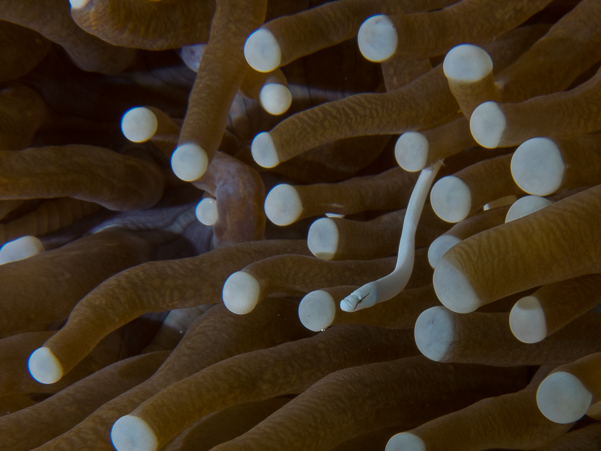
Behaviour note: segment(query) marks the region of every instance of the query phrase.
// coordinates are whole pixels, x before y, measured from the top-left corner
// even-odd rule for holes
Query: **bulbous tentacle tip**
[[[395,145],[395,157],[399,166],[407,171],[412,172],[420,171],[426,167],[428,157],[429,147],[428,139],[421,132],[406,132],[399,137]]]
[[[294,186],[287,184],[281,184],[276,186],[270,191],[266,197],[264,205],[265,214],[270,221],[279,226],[286,226],[295,222],[301,217],[303,210],[302,200]]]
[[[224,306],[233,313],[241,315],[250,313],[255,308],[261,297],[261,286],[255,277],[243,271],[237,271],[228,277],[223,287],[222,295]]]
[[[386,446],[385,451],[426,451],[427,448],[423,440],[419,437],[409,432],[404,432],[395,435],[389,440]]]
[[[277,39],[269,29],[261,28],[254,32],[248,37],[244,46],[244,55],[249,65],[256,71],[265,73],[273,71],[280,66],[281,60],[281,50]]]
[[[334,300],[330,294],[323,290],[317,290],[307,294],[300,302],[298,312],[301,323],[308,329],[315,332],[323,331],[333,323],[336,313],[336,306]]]
[[[554,193],[560,188],[566,172],[566,168],[560,148],[552,139],[545,137],[536,137],[526,141],[519,146],[514,153],[511,162],[511,170],[513,178],[517,185],[524,191],[530,194],[538,196],[546,196]]]
[[[158,126],[158,121],[154,113],[150,109],[143,107],[136,107],[129,110],[123,115],[121,123],[121,129],[124,136],[129,140],[133,142],[139,143],[148,141],[156,133]]]
[[[468,185],[458,177],[454,176],[446,176],[437,181],[434,185],[431,191],[430,196],[432,207],[437,216],[446,222],[457,223],[463,220],[470,214],[472,206],[472,194]]]
[[[445,307],[456,313],[470,313],[474,311],[482,305],[482,301],[477,294],[465,274],[451,263],[443,256],[438,263],[434,271],[433,280],[434,289],[438,298]]]
[[[33,379],[42,384],[52,384],[57,382],[62,378],[63,374],[62,364],[50,349],[46,347],[41,347],[34,351],[30,356],[28,362],[28,370]]]
[[[256,163],[265,168],[272,168],[278,165],[280,162],[277,152],[277,150],[272,138],[268,132],[263,132],[256,135],[251,145],[251,154]]]
[[[547,334],[547,330],[545,314],[540,302],[535,296],[526,296],[518,301],[513,307],[510,313],[509,320],[510,328],[514,336],[519,340],[525,343],[537,343],[543,340]]]
[[[368,60],[374,62],[381,62],[386,60],[393,56],[396,51],[398,43],[398,37],[396,27],[390,18],[386,15],[374,15],[367,19],[361,26],[358,33],[358,46],[363,56]]]
[[[271,115],[280,115],[286,112],[290,108],[292,101],[292,95],[287,86],[277,83],[267,83],[262,89],[260,93],[260,101],[263,108]]]
[[[324,260],[332,260],[337,253],[339,241],[339,231],[336,222],[327,216],[326,218],[320,218],[311,224],[307,237],[307,245],[312,254],[318,258]]]
[[[40,239],[34,236],[28,236],[30,235],[18,238],[3,245],[0,249],[0,265],[1,265],[15,261],[23,260],[41,253],[45,250],[44,246]]]
[[[156,451],[158,448],[158,440],[155,433],[149,425],[142,419],[133,415],[127,415],[118,419],[114,424],[111,431],[111,439],[114,447],[119,451]]]
[[[453,314],[448,310],[441,306],[437,306],[428,309],[422,312],[416,321],[414,329],[414,336],[416,344],[419,350],[424,356],[433,361],[441,362],[445,361],[450,347],[455,339],[455,333],[453,325]]]
[[[172,156],[171,161],[172,170],[179,179],[186,181],[195,181],[202,177],[206,170],[209,162],[206,151],[201,147],[194,143],[187,143],[177,147]]]
[[[494,148],[498,147],[506,127],[506,118],[503,112],[497,103],[492,101],[481,103],[473,112],[470,119],[470,130],[475,141],[480,145],[486,148]]]
[[[477,46],[470,44],[461,44],[451,49],[447,54],[443,63],[443,69],[445,74],[448,79],[465,83],[471,83],[479,81],[491,73],[493,69],[493,62],[491,58],[485,50]]]
[[[438,263],[445,253],[455,245],[461,242],[461,239],[449,234],[441,235],[433,241],[428,249],[428,260],[431,267],[435,269]]]
[[[216,199],[210,198],[205,198],[200,201],[197,205],[195,212],[196,217],[201,224],[208,226],[212,226],[216,224],[219,218]]]
[[[568,424],[576,421],[585,415],[591,404],[593,396],[576,376],[568,372],[563,371],[559,371],[548,376],[539,386],[536,397],[538,406],[542,414],[549,420],[559,424]]]
[[[80,9],[88,5],[93,0],[69,0],[72,9]]]

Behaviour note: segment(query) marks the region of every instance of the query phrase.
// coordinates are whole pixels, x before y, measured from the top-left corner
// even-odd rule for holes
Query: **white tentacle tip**
[[[542,381],[537,390],[536,398],[539,409],[544,416],[551,421],[560,424],[567,424],[575,422],[585,415],[593,400],[593,395],[575,375],[565,371],[559,371],[548,376]]]
[[[146,142],[154,136],[158,127],[158,121],[155,114],[149,109],[145,107],[134,107],[127,111],[123,116],[121,122],[121,129],[124,136],[129,140],[136,143]]]
[[[33,379],[42,384],[52,384],[60,380],[63,375],[63,369],[61,363],[51,350],[47,347],[41,347],[34,351],[30,356],[28,360],[28,370]]]
[[[280,115],[286,112],[290,108],[292,101],[292,94],[287,86],[277,83],[267,83],[262,89],[260,93],[260,102],[265,111],[272,115]]]
[[[88,5],[91,1],[92,0],[69,0],[72,9],[79,9],[84,7]]]
[[[386,15],[380,14],[371,17],[364,21],[358,32],[358,44],[361,54],[368,60],[374,62],[382,62],[393,56],[396,51],[398,43],[398,35],[394,24],[390,18]]]
[[[171,162],[172,169],[176,176],[182,180],[187,181],[195,181],[202,177],[206,170],[209,163],[209,159],[205,150],[198,145],[193,143],[187,143],[177,147],[172,155]]]
[[[266,73],[274,70],[280,66],[282,55],[280,46],[277,39],[269,29],[260,28],[251,34],[247,39],[244,48],[244,55],[249,65],[257,71]]]
[[[24,236],[6,243],[0,247],[0,265],[29,258],[45,251],[43,243],[36,236]]]
[[[133,415],[125,415],[117,420],[114,424],[111,430],[111,439],[114,447],[119,451],[156,451],[158,448],[158,440],[155,433],[151,428],[144,420]]]
[[[479,47],[471,44],[461,44],[451,49],[447,54],[443,63],[443,71],[448,79],[460,82],[469,83],[473,83],[482,79],[491,73],[493,69],[493,61],[486,51]]]
[[[276,166],[280,163],[276,146],[272,138],[268,132],[262,132],[257,135],[252,142],[251,147],[251,154],[256,163],[261,166],[267,168],[272,168]]]
[[[385,451],[426,451],[427,449],[425,442],[421,438],[416,435],[409,432],[405,432],[394,435],[388,442],[386,446]]]
[[[217,203],[216,199],[207,197],[201,200],[197,205],[195,211],[195,215],[198,221],[204,225],[209,226],[215,225],[219,218],[218,212]]]
[[[253,310],[262,297],[260,282],[252,275],[243,271],[237,271],[230,275],[224,284],[222,292],[222,297],[225,307],[233,313],[240,315],[248,314]]]
[[[500,145],[507,123],[505,115],[497,103],[493,101],[488,101],[479,105],[473,112],[470,119],[470,129],[473,137],[478,144],[486,148],[495,148]]]

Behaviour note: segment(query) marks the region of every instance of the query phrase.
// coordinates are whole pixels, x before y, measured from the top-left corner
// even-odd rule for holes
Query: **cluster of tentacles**
[[[0,450],[208,450],[417,451],[506,449],[599,450],[601,441],[601,313],[601,228],[601,0],[289,0],[2,0],[0,10]]]

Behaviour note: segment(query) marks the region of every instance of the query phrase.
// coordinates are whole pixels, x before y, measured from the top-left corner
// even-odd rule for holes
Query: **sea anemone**
[[[601,420],[599,283],[601,245],[598,140],[601,84],[601,4],[596,0],[428,0],[424,2],[351,0],[300,2],[209,0],[5,0],[0,6],[0,259],[0,440],[8,450],[338,450],[599,449]]]

